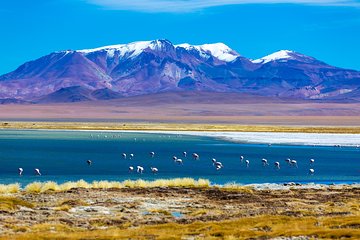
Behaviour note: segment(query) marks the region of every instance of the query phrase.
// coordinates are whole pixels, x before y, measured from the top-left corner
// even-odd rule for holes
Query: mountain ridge
[[[174,45],[168,40],[161,40],[145,41],[114,45],[91,49],[57,51],[25,63],[12,72],[0,76],[0,99],[11,99],[20,101],[41,102],[46,101],[54,102],[92,101],[105,98],[109,99],[163,92],[180,91],[237,92],[248,93],[263,96],[312,100],[316,99],[327,100],[335,99],[339,100],[360,99],[360,72],[331,66],[321,61],[309,56],[289,50],[281,50],[259,59],[253,60],[246,58],[223,43],[197,45],[183,44]]]

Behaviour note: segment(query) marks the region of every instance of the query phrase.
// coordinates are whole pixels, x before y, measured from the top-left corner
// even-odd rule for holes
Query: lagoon
[[[23,185],[36,181],[55,181],[59,183],[83,179],[87,181],[101,180],[122,181],[128,179],[137,179],[152,180],[162,178],[170,178],[185,177],[209,179],[213,184],[222,184],[233,182],[240,184],[297,182],[302,183],[360,183],[360,149],[355,147],[342,147],[274,144],[270,146],[261,143],[253,144],[245,142],[233,142],[229,140],[208,136],[186,135],[186,131],[178,134],[135,132],[71,131],[43,130],[0,130],[0,184],[5,184],[18,182]],[[128,166],[142,166],[146,169],[143,174],[128,171]],[[223,164],[224,168],[217,171],[212,164],[211,158],[215,158]],[[287,165],[285,158],[297,159],[298,168]],[[173,155],[183,159],[185,165],[176,165],[172,159]],[[250,165],[247,169],[244,163],[239,162],[241,155],[250,161]],[[122,153],[135,155],[133,159],[123,159]],[[193,152],[199,153],[200,157],[197,161],[190,157]],[[34,176],[34,168],[40,168],[42,176]],[[261,161],[262,157],[269,161],[269,166],[263,167]],[[160,171],[156,174],[151,174],[150,167],[157,167]],[[281,165],[278,171],[274,166],[274,161],[279,161]],[[18,176],[18,167],[24,168],[23,176]],[[314,175],[307,174],[310,168],[316,169]],[[187,159],[182,156],[183,150],[189,153]],[[310,166],[310,158],[316,159],[314,165]],[[155,151],[155,157],[151,159],[149,152]],[[86,160],[92,160],[92,165],[88,167]]]

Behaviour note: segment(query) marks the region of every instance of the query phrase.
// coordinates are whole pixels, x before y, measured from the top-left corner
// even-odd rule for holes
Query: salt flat
[[[295,133],[273,132],[213,132],[191,131],[182,132],[180,131],[141,131],[139,132],[157,133],[178,134],[182,134],[198,136],[204,136],[224,139],[225,140],[242,143],[265,144],[306,145],[329,146],[339,145],[342,146],[360,146],[360,134],[341,134],[319,133]],[[132,132],[137,132],[135,131],[129,131]]]

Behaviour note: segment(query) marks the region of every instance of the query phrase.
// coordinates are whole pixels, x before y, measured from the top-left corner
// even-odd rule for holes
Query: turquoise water
[[[149,180],[161,178],[188,177],[209,179],[212,183],[221,184],[232,182],[243,184],[256,183],[308,182],[321,183],[360,183],[360,149],[349,147],[336,148],[330,147],[296,146],[284,145],[248,144],[234,143],[208,137],[204,137],[181,135],[142,133],[65,131],[0,130],[0,184],[18,182],[24,185],[30,182],[51,180],[61,182],[83,179],[87,181],[100,180],[107,180],[144,179]],[[142,165],[145,169],[144,174],[129,173],[128,166]],[[211,158],[217,158],[225,167],[217,172],[212,164]],[[296,159],[298,163],[298,168],[291,167],[285,162],[286,158]],[[176,165],[172,159],[174,155],[183,159],[184,165]],[[240,154],[250,161],[250,167],[246,168],[245,163],[241,163],[239,158]],[[122,152],[135,154],[134,159],[123,159]],[[191,159],[191,152],[197,152],[201,157],[198,161]],[[262,157],[268,159],[270,165],[263,168],[261,161]],[[34,168],[40,168],[42,176],[34,176]],[[280,171],[274,168],[274,161],[279,161],[281,165]],[[159,169],[158,174],[152,174],[149,167],[155,167]],[[25,169],[22,177],[18,175],[18,167]],[[315,158],[315,164],[310,167],[309,158]],[[314,175],[307,174],[310,168],[316,169]],[[183,150],[189,153],[187,159],[182,156]],[[152,151],[156,152],[153,159],[148,153]],[[88,166],[86,161],[92,159],[92,165]]]

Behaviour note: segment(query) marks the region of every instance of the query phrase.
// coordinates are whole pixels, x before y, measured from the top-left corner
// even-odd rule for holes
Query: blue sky
[[[75,0],[5,0],[0,3],[0,74],[12,71],[23,63],[57,50],[90,48],[133,41],[166,38],[176,44],[187,42],[193,44],[223,42],[244,56],[255,59],[281,49],[291,49],[312,56],[336,66],[360,70],[360,0],[354,0],[232,0]]]

